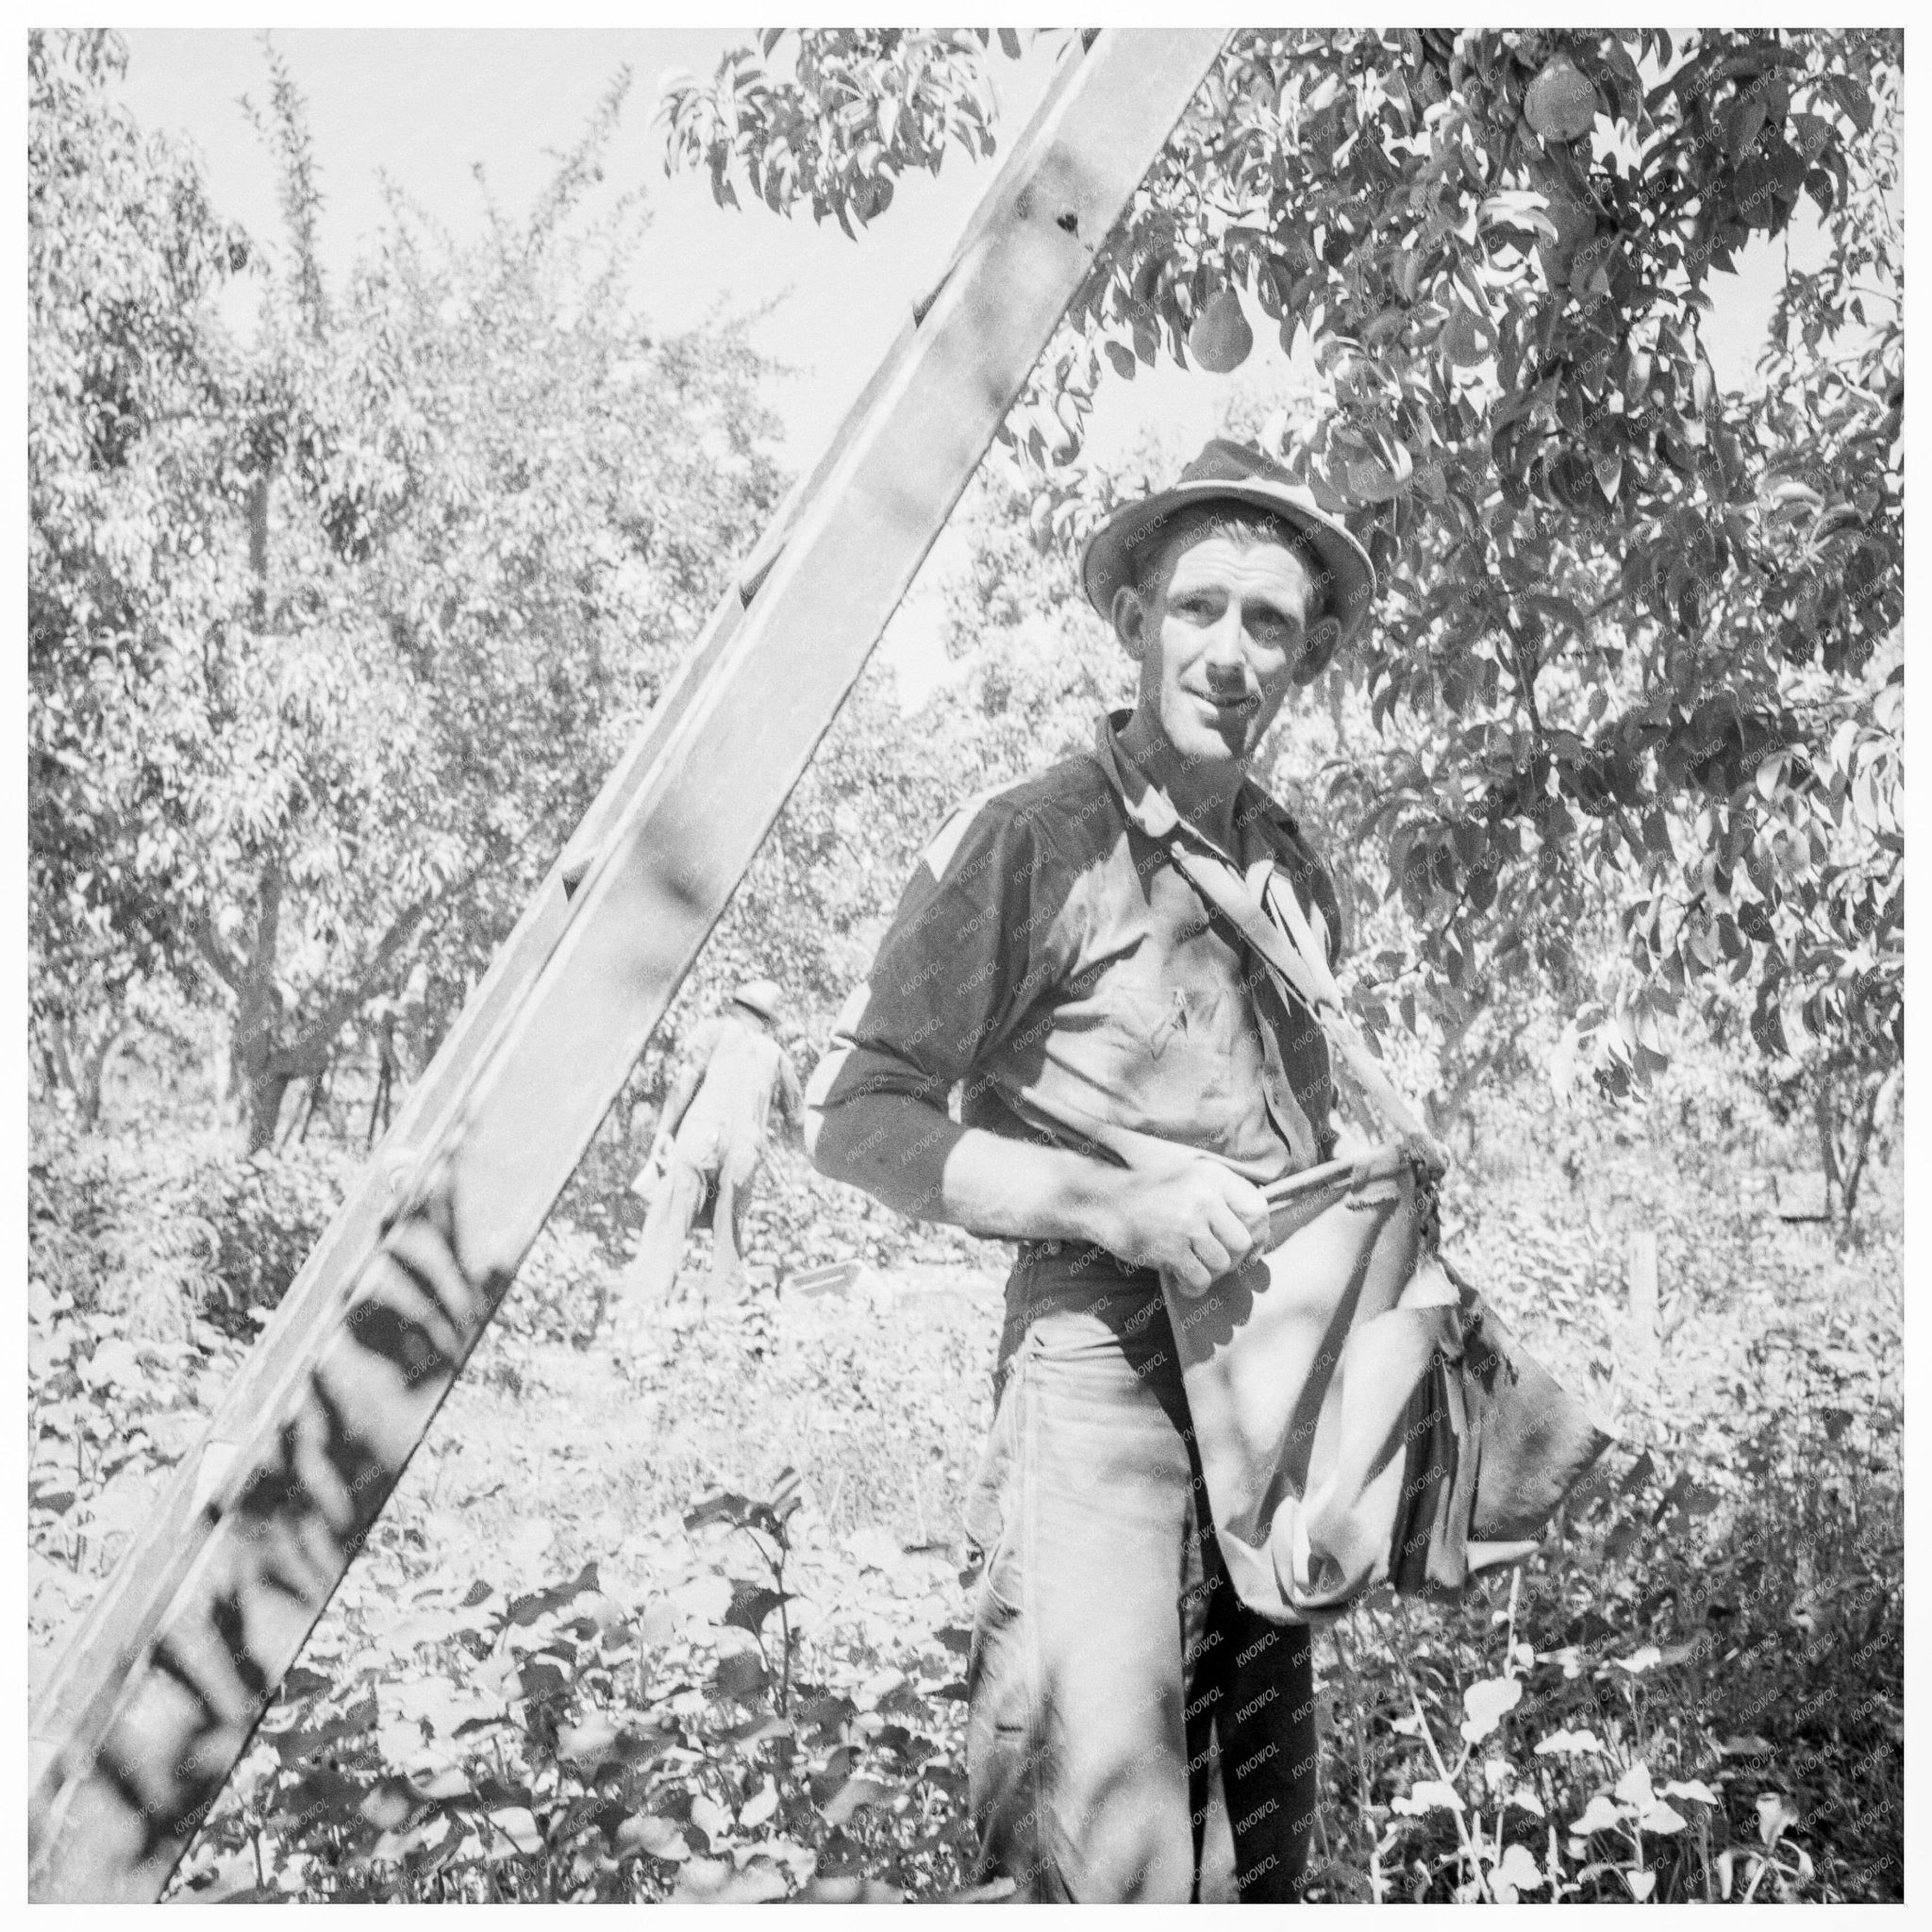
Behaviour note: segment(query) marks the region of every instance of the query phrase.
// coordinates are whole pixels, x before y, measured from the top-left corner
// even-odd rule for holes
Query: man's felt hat
[[[1341,642],[1349,640],[1364,622],[1375,591],[1374,572],[1365,549],[1338,520],[1318,508],[1309,491],[1279,465],[1256,449],[1219,438],[1210,440],[1173,488],[1120,508],[1090,536],[1081,556],[1081,581],[1089,600],[1104,618],[1109,618],[1115,591],[1133,581],[1137,555],[1174,515],[1198,505],[1224,501],[1262,509],[1300,531],[1314,553],[1325,580],[1324,612],[1341,620]]]
[[[732,999],[737,1003],[746,1007],[770,1022],[776,1023],[782,1005],[782,994],[778,985],[768,979],[756,979],[740,985],[733,992]]]

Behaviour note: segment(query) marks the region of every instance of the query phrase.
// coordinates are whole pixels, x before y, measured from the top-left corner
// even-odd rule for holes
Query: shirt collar
[[[1164,841],[1184,824],[1191,835],[1216,851],[1221,848],[1184,821],[1163,790],[1153,782],[1128,754],[1119,738],[1134,713],[1126,709],[1103,714],[1096,722],[1092,756],[1104,771],[1131,821],[1153,839]],[[1244,824],[1257,814],[1284,829],[1291,838],[1299,835],[1296,821],[1282,808],[1244,775],[1237,794],[1237,822]]]

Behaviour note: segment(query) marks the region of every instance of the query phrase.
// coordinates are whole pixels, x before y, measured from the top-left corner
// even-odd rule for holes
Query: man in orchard
[[[1307,1628],[1266,1622],[1238,1601],[1213,1539],[1160,1279],[1196,1296],[1266,1240],[1266,1184],[1328,1158],[1335,1141],[1327,1047],[1164,856],[1170,834],[1234,863],[1256,894],[1291,890],[1333,959],[1341,924],[1334,887],[1290,816],[1247,779],[1261,740],[1288,698],[1316,676],[1366,614],[1374,576],[1360,545],[1259,452],[1215,441],[1170,490],[1120,509],[1087,544],[1082,585],[1139,670],[1136,706],[1099,722],[1092,751],[960,807],[928,849],[808,1092],[807,1140],[818,1166],[907,1213],[1015,1241],[991,1441],[967,1506],[967,1531],[980,1567],[969,1676],[968,1775],[985,1876],[1011,1875],[1021,1899],[1268,1901],[1296,1895],[1318,1789]]]
[[[709,1201],[714,1252],[705,1298],[736,1294],[741,1275],[744,1222],[774,1103],[789,1127],[801,1124],[802,1090],[791,1058],[774,1036],[782,1002],[778,987],[767,978],[740,985],[723,1012],[697,1029],[664,1106],[638,1186],[655,1174],[647,1218],[634,1259],[622,1279],[619,1336],[629,1336],[671,1302],[686,1239]]]

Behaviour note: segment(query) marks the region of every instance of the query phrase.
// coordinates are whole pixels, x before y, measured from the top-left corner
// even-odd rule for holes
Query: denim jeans
[[[1241,1604],[1219,1559],[1174,1352],[1158,1279],[1091,1249],[1029,1243],[1008,1281],[992,1432],[967,1506],[968,1541],[980,1566],[969,1671],[968,1772],[983,1878],[1010,1874],[1024,1901],[1280,1902],[1294,1899],[1306,1861],[1317,1786],[1308,1629],[1269,1623]]]

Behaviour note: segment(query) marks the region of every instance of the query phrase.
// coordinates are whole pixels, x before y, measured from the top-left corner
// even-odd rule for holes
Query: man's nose
[[[1208,630],[1205,654],[1206,667],[1212,675],[1231,680],[1245,680],[1247,668],[1242,616],[1238,607],[1229,607]]]

